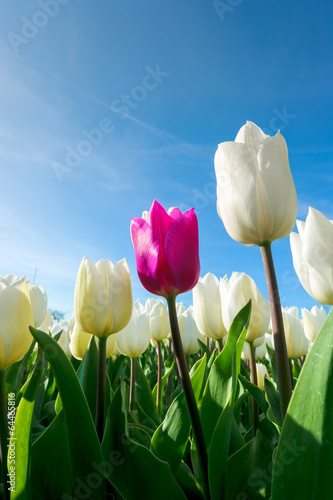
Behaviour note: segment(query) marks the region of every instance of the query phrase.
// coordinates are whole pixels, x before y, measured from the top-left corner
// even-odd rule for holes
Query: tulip
[[[84,356],[90,340],[93,336],[95,342],[96,337],[91,334],[86,333],[81,331],[75,324],[72,332],[69,347],[71,354],[77,359],[82,360]],[[106,349],[106,358],[112,355],[114,351],[115,341],[115,335],[110,335],[107,340]]]
[[[147,311],[143,305],[137,300],[134,304],[132,316],[129,322],[125,328],[116,334],[116,343],[119,350],[122,354],[132,358],[138,357],[145,352],[148,347],[150,339],[149,320]]]
[[[296,307],[292,307],[288,308],[283,308],[282,312],[286,339],[287,350],[288,358],[298,358],[306,354],[308,349],[308,345],[301,322],[299,316],[298,311]]]
[[[253,341],[253,346],[255,349],[255,354],[256,360],[260,359],[264,357],[265,357],[266,353],[265,335],[263,336],[258,338]],[[245,361],[249,360],[250,356],[250,350],[249,343],[245,342],[244,343],[241,358]]]
[[[34,324],[33,322],[35,328],[39,328],[43,322],[45,318],[47,311],[47,296],[45,291],[41,284],[33,285],[32,286],[29,281],[27,282],[30,296],[30,300],[33,314],[34,318]]]
[[[14,281],[7,285],[4,280],[0,280],[0,371],[2,371],[15,362],[21,359],[27,352],[32,342],[32,338],[28,326],[33,324],[34,320],[31,306],[28,286],[24,277]]]
[[[148,314],[149,320],[150,336],[151,340],[158,342],[164,340],[168,336],[169,332],[169,323],[168,314],[165,306],[161,298],[158,300],[150,298],[146,302],[146,309]]]
[[[265,365],[260,363],[258,363],[256,364],[257,376],[257,383],[259,388],[263,391],[264,391],[265,385],[265,377],[269,378],[268,377],[268,373],[267,369]]]
[[[99,337],[106,337],[123,329],[130,320],[132,311],[132,297],[131,282],[129,270],[126,260],[123,259],[115,264],[108,260],[101,260],[95,264],[84,256],[78,272],[75,290],[74,303],[74,317],[79,329],[87,333],[91,333]]]
[[[288,236],[294,227],[297,211],[297,196],[289,165],[287,148],[285,140],[279,131],[274,137],[267,136],[258,126],[248,121],[239,131],[234,142],[226,142],[219,144],[215,157],[215,169],[217,181],[217,210],[229,235],[238,242],[248,245],[258,245]]]
[[[305,222],[297,220],[297,226],[299,234],[293,232],[290,236],[290,241],[294,267],[300,281],[302,285],[309,295],[317,301],[323,304],[333,305],[333,223],[328,219],[319,211],[311,207],[310,208]]]
[[[303,321],[303,327],[307,338],[310,342],[314,342],[327,316],[323,306],[319,307],[315,305],[310,311],[305,308],[301,309]]]
[[[183,348],[185,355],[189,355],[194,354],[198,351],[200,347],[198,341],[199,338],[202,342],[204,340],[196,324],[194,317],[193,310],[193,306],[190,306],[186,311],[182,313],[179,319],[179,326],[180,332]]]
[[[211,273],[207,273],[203,278],[199,278],[197,285],[193,289],[193,304],[195,321],[201,334],[217,340],[220,339],[228,333],[223,323],[220,291],[219,282],[215,275]]]
[[[183,215],[178,208],[171,208],[168,213],[157,201],[153,201],[149,214],[145,213],[143,218],[133,218],[131,225],[131,234],[135,252],[138,275],[142,284],[149,292],[166,298],[173,297],[190,290],[195,286],[199,278],[200,269],[198,235],[198,224],[194,209],[187,210]]]
[[[222,305],[222,316],[225,327],[229,330],[233,320],[237,314],[247,303],[251,298],[251,316],[245,340],[248,342],[252,342],[256,339],[263,336],[266,332],[269,324],[270,316],[270,311],[268,302],[260,293],[253,279],[244,273],[234,273],[231,276],[229,282],[226,278],[220,279],[220,289]]]

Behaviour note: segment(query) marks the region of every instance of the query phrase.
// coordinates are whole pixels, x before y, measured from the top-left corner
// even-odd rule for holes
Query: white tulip
[[[226,335],[227,331],[223,323],[219,281],[213,273],[207,273],[203,278],[199,278],[197,285],[193,289],[193,301],[194,317],[201,334],[214,339],[219,339]]]
[[[247,303],[251,298],[251,314],[247,334],[245,340],[249,342],[253,341],[257,338],[263,336],[267,331],[270,319],[270,307],[268,302],[260,293],[253,279],[244,273],[233,273],[228,282],[226,277],[220,280],[220,288],[222,307],[222,316],[225,327],[229,330],[233,320],[237,314]]]
[[[310,311],[305,308],[301,309],[303,321],[303,325],[306,337],[312,343],[315,341],[316,337],[325,321],[327,316],[323,306],[319,307],[315,305]]]
[[[145,352],[148,347],[150,339],[149,317],[148,316],[147,311],[143,305],[138,300],[134,303],[132,316],[125,328],[116,334],[116,344],[119,351],[123,354],[131,358],[134,358],[139,356]]]
[[[297,211],[297,196],[289,165],[287,146],[284,138],[279,132],[273,137],[266,135],[257,125],[248,121],[239,131],[234,142],[225,142],[219,145],[215,157],[215,169],[217,181],[217,211],[228,233],[234,240],[247,245],[258,245],[288,236],[294,227]]]
[[[293,232],[290,236],[290,241],[293,259],[294,268],[302,285],[310,296],[320,303],[324,304],[333,305],[333,223],[320,212],[314,208],[310,207],[305,223],[297,220],[297,226],[299,234]]]

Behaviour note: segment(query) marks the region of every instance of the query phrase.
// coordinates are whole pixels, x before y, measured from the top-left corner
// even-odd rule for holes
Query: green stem
[[[6,379],[4,370],[0,370],[0,440],[1,462],[1,480],[4,485],[4,497],[6,500],[10,497],[8,488],[7,477],[7,440],[8,434],[7,411],[6,391],[5,386],[5,379]]]
[[[135,358],[131,358],[131,364],[130,383],[130,392],[129,405],[129,409],[132,410],[134,409],[135,391]]]
[[[182,386],[188,410],[193,432],[193,435],[196,447],[202,479],[204,496],[205,500],[209,500],[210,498],[208,475],[208,458],[201,424],[198,410],[187,366],[185,355],[183,350],[177,317],[175,297],[170,297],[167,299],[169,314],[170,326],[173,340],[174,350],[174,354],[176,358],[179,375],[181,379]]]
[[[101,442],[102,442],[104,431],[104,424],[105,402],[106,375],[106,351],[107,337],[98,337],[98,365],[97,386],[96,409],[95,425],[98,436]]]
[[[280,397],[280,402],[282,419],[284,419],[292,393],[292,383],[290,374],[289,363],[287,352],[282,312],[279,293],[271,249],[271,243],[264,246],[260,246],[260,249],[263,261],[267,285],[271,311],[272,331],[274,338],[275,353],[278,379],[278,386]]]
[[[162,360],[161,345],[159,340],[157,343],[157,352],[158,364],[157,385],[157,399],[158,413],[160,416],[161,412],[161,398],[162,378]]]
[[[258,386],[257,372],[256,368],[255,349],[253,342],[248,342],[250,353],[249,359],[250,363],[251,382],[255,385]],[[252,397],[252,436],[255,437],[259,422],[259,408],[253,396]]]
[[[217,342],[218,342],[218,351],[220,354],[223,348],[223,342],[221,337]]]

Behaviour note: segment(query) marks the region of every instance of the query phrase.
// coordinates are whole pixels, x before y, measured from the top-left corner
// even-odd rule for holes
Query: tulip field
[[[200,229],[194,208],[182,213],[177,207],[166,210],[156,201],[140,216],[129,222],[138,275],[142,285],[152,296],[143,304],[133,298],[130,272],[125,258],[114,264],[106,258],[95,263],[84,256],[78,271],[74,294],[74,314],[71,320],[56,321],[48,310],[45,289],[13,274],[0,277],[0,386],[1,498],[8,500],[187,500],[314,500],[333,498],[333,429],[333,316],[315,304],[312,310],[281,307],[273,259],[274,241],[289,236],[295,270],[301,283],[313,300],[325,305],[333,305],[332,261],[333,223],[312,207],[305,222],[297,221],[298,233],[293,232],[297,213],[297,196],[289,165],[287,146],[280,132],[270,137],[250,121],[240,129],[235,141],[220,144],[215,157],[218,213],[229,235],[238,243],[260,247],[269,301],[251,277],[239,271],[220,278],[211,273],[200,277],[199,240]],[[181,294],[192,290],[193,304],[187,308],[183,305]]]

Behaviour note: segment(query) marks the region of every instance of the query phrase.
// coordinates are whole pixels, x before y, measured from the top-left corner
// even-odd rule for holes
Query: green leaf
[[[160,423],[160,419],[158,415],[158,411],[156,405],[156,401],[153,395],[147,378],[142,370],[139,360],[135,359],[135,389],[136,399],[142,408],[144,412],[158,424]]]
[[[230,499],[236,499],[241,498],[255,500],[265,500],[270,498],[271,470],[273,447],[261,432],[258,430],[256,436],[248,443],[228,459],[226,479],[226,487],[225,498]]]
[[[269,405],[269,410],[267,413],[267,415],[272,421],[277,423],[282,428],[282,420],[280,404],[279,391],[275,387],[273,383],[265,376],[265,389],[266,397],[268,401]]]
[[[94,336],[92,336],[90,340],[87,348],[79,368],[77,372],[78,377],[89,406],[93,420],[95,418],[96,410],[97,379],[98,354],[98,350]]]
[[[238,375],[239,379],[245,388],[255,400],[258,404],[264,413],[266,414],[267,410],[268,410],[269,406],[265,398],[265,395],[263,391],[257,386],[252,383],[245,377],[240,374]]]
[[[191,425],[185,398],[184,394],[182,391],[173,401],[167,412],[164,420],[154,433],[151,443],[154,452],[156,456],[170,464],[172,470],[176,470],[182,460],[187,444],[190,433]],[[191,381],[195,397],[197,401],[200,395],[206,364],[206,355],[194,365],[190,373],[191,377]]]
[[[165,368],[165,373],[162,378],[161,383],[161,393],[163,396],[163,393],[167,380],[171,373],[174,367],[174,362],[172,362],[171,366]],[[156,401],[157,395],[157,384],[155,384],[155,385],[152,392],[154,398]]]
[[[209,449],[214,430],[222,411],[228,403],[232,392],[232,362],[238,339],[248,323],[250,311],[250,306],[248,303],[238,314],[232,324],[229,333],[227,342],[223,350],[217,357],[212,365],[203,396],[202,401],[200,414],[202,423],[203,431],[208,451]]]
[[[148,500],[186,500],[186,498],[172,474],[168,464],[160,460],[145,447],[135,442],[129,438],[126,429],[127,428],[125,415],[122,409],[122,399],[120,387],[118,388],[112,400],[105,434],[102,446],[103,450],[105,467],[106,474],[110,481],[120,492],[126,500],[141,498]]]
[[[30,477],[32,493],[32,500],[39,499],[58,500],[64,498],[72,498],[71,464],[69,451],[68,440],[64,411],[62,410],[52,422],[47,429],[34,443],[31,448],[31,468]],[[74,487],[79,488],[77,482]]]
[[[29,349],[25,355],[21,360],[14,363],[7,369],[6,374],[6,393],[12,392],[17,394],[19,390],[22,386],[25,381],[27,369],[27,366],[29,359],[33,352],[34,348],[36,344],[35,340],[32,339],[32,343]],[[20,401],[16,401],[17,405]]]
[[[11,494],[11,500],[27,500],[31,498],[31,488],[29,476],[30,454],[31,430],[31,425],[36,395],[42,379],[45,364],[43,355],[39,355],[37,362],[26,390],[17,409],[14,426],[11,426],[11,417],[9,416],[8,425],[9,423],[9,431],[13,433],[9,443],[8,466],[8,471],[14,466],[15,474],[15,489]],[[11,457],[10,450],[14,451],[14,457]]]
[[[66,355],[57,342],[43,332],[30,327],[30,331],[40,346],[49,362],[56,378],[63,406],[68,434],[68,440],[70,452],[72,471],[72,479],[73,485],[80,481],[85,485],[90,474],[96,474],[93,463],[100,464],[103,460],[101,449],[90,411],[75,370]],[[104,478],[100,477],[100,482],[93,490],[91,487],[91,494],[90,499],[94,499],[99,500],[104,498],[105,486]]]
[[[230,443],[230,439],[234,420],[233,412],[237,389],[238,376],[240,371],[241,361],[241,355],[250,317],[251,307],[250,301],[237,315],[232,324],[229,332],[226,346],[216,360],[224,385],[228,389],[229,399],[220,416],[215,427],[211,442],[208,465],[209,483],[212,500],[220,500],[225,487],[225,480]],[[224,363],[218,362],[220,356]],[[215,394],[221,395],[215,388]]]
[[[274,458],[272,492],[272,500],[289,500],[299,498],[303,500],[328,499],[332,497],[333,486],[332,475],[333,451],[333,311],[331,311],[316,339],[305,361],[287,411],[282,429],[279,443]]]

